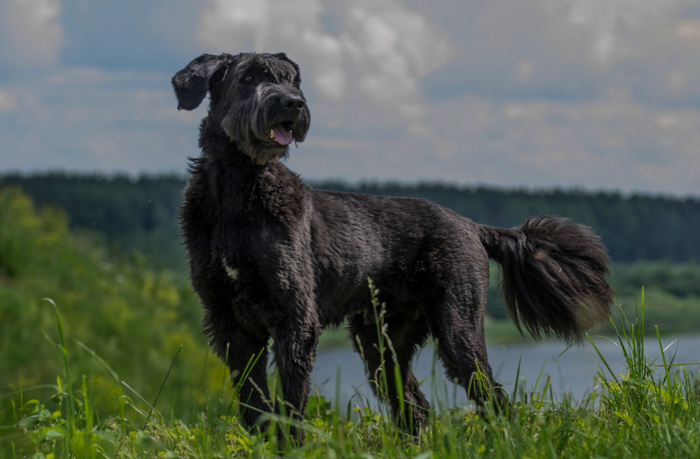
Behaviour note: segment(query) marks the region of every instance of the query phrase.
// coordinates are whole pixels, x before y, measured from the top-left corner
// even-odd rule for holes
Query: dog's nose
[[[286,110],[289,111],[296,109],[297,110],[301,110],[305,103],[305,98],[295,95],[287,95],[281,98],[281,103],[282,107]]]

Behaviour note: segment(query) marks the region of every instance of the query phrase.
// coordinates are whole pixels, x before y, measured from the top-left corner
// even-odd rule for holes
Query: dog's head
[[[303,141],[310,126],[310,113],[300,86],[301,80],[299,67],[283,53],[273,54],[244,53],[238,55],[222,54],[217,56],[206,54],[199,56],[174,75],[172,82],[178,101],[178,109],[193,110],[199,106],[209,91],[210,97],[210,107],[206,122],[206,132],[221,132],[255,163],[261,165],[287,155],[289,144]]]

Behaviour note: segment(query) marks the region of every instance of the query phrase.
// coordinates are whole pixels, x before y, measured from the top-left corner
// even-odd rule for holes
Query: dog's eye
[[[244,77],[244,81],[247,83],[253,83],[254,79],[254,77],[253,76],[249,74]]]

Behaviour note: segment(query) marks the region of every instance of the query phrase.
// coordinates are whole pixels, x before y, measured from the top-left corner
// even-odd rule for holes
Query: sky
[[[187,158],[199,155],[197,140],[199,120],[206,115],[207,103],[192,112],[178,111],[169,78],[201,53],[284,52],[301,66],[303,87],[313,117],[307,140],[292,147],[286,165],[307,180],[430,182],[536,189],[558,187],[699,197],[700,189],[700,3],[695,0],[418,0],[202,0],[0,0],[0,173],[54,170],[133,174],[186,173]]]

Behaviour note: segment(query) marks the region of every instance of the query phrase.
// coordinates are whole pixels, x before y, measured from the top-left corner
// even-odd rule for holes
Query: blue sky
[[[348,3],[325,0],[168,0],[137,1],[77,0],[0,0],[0,172],[62,170],[140,173],[186,172],[186,157],[198,155],[196,139],[199,120],[207,113],[204,105],[193,112],[178,112],[170,84],[171,75],[203,52],[284,51],[302,67],[303,84],[312,112],[312,127],[306,141],[291,150],[287,165],[307,179],[430,181],[534,188],[571,187],[700,196],[700,4],[695,0],[533,0],[442,0],[434,3],[415,0],[356,0]]]

